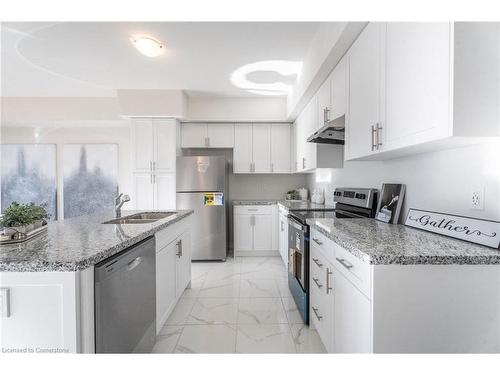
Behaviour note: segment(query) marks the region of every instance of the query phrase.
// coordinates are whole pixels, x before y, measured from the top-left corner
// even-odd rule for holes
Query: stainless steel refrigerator
[[[192,260],[225,260],[227,255],[226,240],[226,161],[224,156],[186,156],[177,158],[176,172],[177,176],[176,189],[176,195],[177,209],[191,209],[195,210],[191,228]]]

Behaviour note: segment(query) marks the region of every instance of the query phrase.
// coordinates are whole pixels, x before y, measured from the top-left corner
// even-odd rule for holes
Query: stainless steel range
[[[288,218],[289,231],[288,238],[288,280],[289,288],[304,322],[308,324],[309,319],[308,315],[309,309],[309,226],[305,221],[310,218],[331,218],[340,219],[363,218],[372,218],[375,216],[377,201],[377,189],[349,188],[336,188],[334,194],[335,208],[328,209],[301,211],[290,211]]]

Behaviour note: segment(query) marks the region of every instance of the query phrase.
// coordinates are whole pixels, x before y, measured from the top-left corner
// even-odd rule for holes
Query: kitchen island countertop
[[[146,224],[101,224],[113,218],[113,213],[109,211],[86,216],[82,216],[48,223],[48,232],[23,243],[4,245],[0,245],[0,272],[29,272],[78,271],[94,265],[160,231],[193,214],[194,210],[179,210],[174,215]],[[145,211],[123,211],[122,217],[135,213]]]

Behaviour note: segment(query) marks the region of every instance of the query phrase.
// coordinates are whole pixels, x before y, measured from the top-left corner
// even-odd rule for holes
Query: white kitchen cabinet
[[[158,334],[164,325],[169,315],[172,311],[177,301],[176,279],[177,249],[177,241],[173,241],[165,246],[156,249],[156,332]]]
[[[346,114],[347,104],[347,59],[345,55],[335,67],[331,75],[331,81],[330,85],[331,89],[330,110],[328,117],[329,120],[333,120],[345,115]]]
[[[174,210],[176,206],[176,197],[175,193],[176,187],[176,178],[174,173],[157,173],[153,174],[149,173],[134,173],[133,178],[135,195],[134,196],[135,205],[136,209],[147,210],[157,209],[162,210]]]
[[[316,127],[315,125],[316,130],[324,126],[328,118],[330,117],[332,108],[332,96],[331,98],[332,91],[331,87],[332,81],[332,75],[330,75],[323,83],[318,90],[316,94],[316,107],[317,105]]]
[[[236,124],[234,131],[235,138],[234,139],[233,166],[233,173],[251,173],[252,171],[253,154],[252,131],[252,124]]]
[[[133,143],[132,156],[134,168],[132,176],[134,191],[132,195],[132,203],[136,209],[175,209],[175,198],[176,194],[175,183],[175,176],[177,141],[177,129],[178,125],[175,119],[133,119],[132,124],[132,133]]]
[[[181,147],[186,148],[232,148],[234,145],[234,124],[224,123],[217,124],[217,123],[204,124],[200,123],[183,123],[181,127]]]
[[[169,316],[186,288],[188,287],[191,280],[191,253],[190,230],[189,231],[190,220],[184,220],[155,234],[156,248],[156,326],[157,335],[160,332]]]
[[[370,353],[372,349],[371,346],[371,301],[357,289],[342,273],[335,269],[333,273],[333,284],[335,287],[334,296],[335,300],[334,307],[333,348],[335,353]]]
[[[425,141],[444,137],[449,134],[450,124],[450,86],[452,78],[450,66],[450,23],[406,23],[392,22],[386,24],[386,100],[385,145],[387,149],[392,149],[410,146]]]
[[[155,193],[153,181],[153,175],[150,172],[146,173],[133,173],[134,195],[134,204],[136,209],[151,210],[155,208]]]
[[[260,173],[264,174],[275,173],[290,173],[291,143],[291,128],[289,124],[237,124],[235,127],[235,136],[233,158],[233,173]]]
[[[192,123],[182,123],[181,126],[181,148],[193,148],[208,147],[207,143],[206,124]]]
[[[251,205],[249,206],[239,205],[234,207],[233,211],[234,221],[234,245],[235,255],[243,256],[248,255],[252,256],[257,255],[278,255],[278,242],[276,225],[277,221],[276,205]]]
[[[383,34],[385,27],[383,23],[369,23],[352,46],[348,52],[349,74],[349,108],[346,123],[346,140],[345,144],[346,158],[348,160],[367,155],[374,152],[378,152],[379,148],[383,146],[383,140],[376,135],[384,135],[385,131],[380,132],[376,131],[383,126],[383,100],[384,96],[382,92],[383,68],[384,39]]]
[[[280,209],[279,214],[278,219],[279,217],[278,224],[279,236],[278,238],[279,244],[278,244],[280,255],[286,267],[288,267],[288,226],[287,211]]]
[[[175,119],[134,119],[132,122],[132,135],[134,148],[132,152],[133,158],[134,172],[148,172],[152,173],[156,172],[171,173],[175,172],[176,156],[176,128],[177,124]]]
[[[272,124],[271,127],[271,173],[291,173],[291,128],[289,124]]]
[[[188,286],[191,280],[191,246],[190,231],[186,231],[181,235],[177,241],[176,260],[176,295],[179,299],[183,292]]]
[[[271,126],[267,124],[252,125],[252,153],[253,169],[253,173],[271,173]]]
[[[367,26],[347,53],[349,62],[349,107],[346,125],[346,160],[384,160],[424,152],[434,151],[488,141],[493,137],[500,136],[498,104],[500,100],[500,86],[491,84],[499,81],[500,47],[498,40],[498,25],[484,23],[372,23]]]

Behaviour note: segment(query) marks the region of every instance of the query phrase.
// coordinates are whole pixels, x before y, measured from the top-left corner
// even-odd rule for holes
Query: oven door
[[[308,291],[308,247],[309,243],[308,232],[308,226],[302,224],[289,215],[288,220],[289,229],[288,234],[289,235],[288,242],[288,273],[297,280],[304,291]]]

